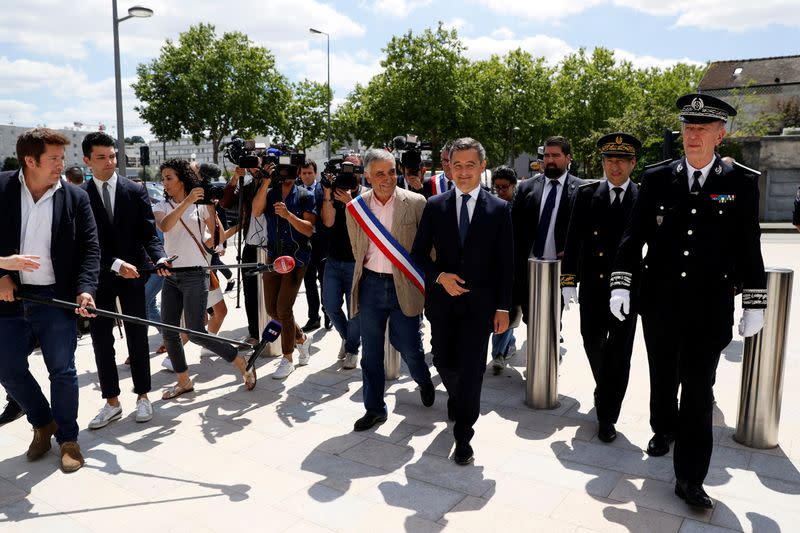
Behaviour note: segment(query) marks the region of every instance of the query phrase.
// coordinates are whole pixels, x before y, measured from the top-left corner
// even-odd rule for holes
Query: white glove
[[[738,329],[739,333],[742,337],[751,337],[760,331],[764,324],[764,309],[745,309],[739,323]]]
[[[627,289],[612,289],[609,304],[611,313],[620,321],[624,321],[630,310],[630,291]]]
[[[568,311],[570,307],[570,303],[574,303],[577,304],[578,302],[577,287],[564,287],[560,290],[562,291],[563,307],[563,311]]]

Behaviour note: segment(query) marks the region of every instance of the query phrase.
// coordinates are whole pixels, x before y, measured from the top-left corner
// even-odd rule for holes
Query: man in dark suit
[[[544,144],[544,174],[532,179],[522,181],[519,185],[512,209],[515,257],[514,288],[515,304],[522,306],[523,318],[527,324],[529,286],[528,279],[528,257],[544,259],[562,259],[570,214],[570,207],[578,188],[584,181],[570,174],[571,148],[569,141],[563,137],[555,136],[547,139]]]
[[[17,140],[16,151],[22,166],[20,170],[0,173],[0,226],[5,229],[0,236],[0,257],[19,253],[39,256],[40,266],[32,272],[0,270],[0,337],[3,343],[3,354],[0,358],[0,382],[21,407],[34,429],[33,439],[27,453],[28,460],[37,460],[51,448],[51,438],[54,434],[60,446],[61,467],[64,472],[73,472],[84,464],[77,440],[78,383],[73,354],[77,344],[75,314],[90,316],[85,307],[94,307],[100,256],[95,223],[86,192],[60,178],[64,165],[65,146],[71,143],[65,136],[46,127],[25,131]],[[50,405],[28,367],[28,357],[33,349],[35,338],[39,341],[49,374],[51,397]],[[73,312],[29,301],[14,301],[20,291],[31,297],[75,301],[80,307]]]
[[[597,143],[606,180],[585,184],[580,187],[573,204],[561,270],[561,282],[564,310],[573,302],[580,302],[580,327],[585,349],[596,385],[594,395],[596,415],[599,423],[598,437],[604,442],[612,442],[616,437],[615,425],[627,387],[636,325],[636,315],[632,314],[621,323],[611,315],[607,307],[610,294],[609,282],[614,258],[629,215],[638,193],[638,186],[629,179],[636,165],[636,152],[641,146],[641,141],[626,133],[611,133],[600,138]],[[576,291],[580,283],[580,296]]]
[[[448,392],[448,417],[454,421],[455,451],[453,457],[458,464],[465,465],[473,461],[473,451],[469,443],[474,434],[473,426],[479,417],[482,379],[485,371],[488,344],[491,333],[503,333],[509,326],[513,269],[513,244],[509,204],[480,188],[480,179],[486,165],[484,147],[471,137],[454,141],[449,154],[455,189],[430,198],[424,210],[412,249],[412,259],[425,271],[426,289],[425,312],[431,326],[431,340],[434,363]],[[435,249],[435,261],[430,255]]]
[[[760,247],[757,172],[740,165],[724,163],[714,151],[724,138],[727,118],[737,112],[728,103],[709,95],[691,94],[678,98],[685,158],[652,166],[644,173],[639,195],[622,238],[611,280],[610,311],[622,321],[630,311],[631,277],[639,269],[639,257],[644,243],[649,248],[642,264],[638,306],[647,350],[651,382],[650,415],[654,435],[646,451],[651,455],[666,455],[674,438],[675,493],[693,507],[710,508],[714,505],[702,486],[709,467],[713,444],[712,427],[713,383],[720,354],[732,338],[735,287],[742,286],[743,315],[738,332],[745,338],[761,330],[766,302],[766,279]],[[680,402],[676,399],[680,385]]]
[[[96,298],[98,308],[115,312],[118,297],[123,314],[146,318],[145,284],[146,278],[138,271],[151,262],[156,265],[163,264],[166,260],[164,249],[157,235],[151,205],[145,188],[116,173],[116,152],[113,138],[103,132],[94,132],[87,135],[82,143],[85,164],[91,168],[94,177],[81,186],[88,194],[97,226],[101,252],[99,283]],[[91,322],[90,329],[102,396],[107,401],[89,425],[89,429],[98,429],[123,416],[119,400],[120,390],[114,348],[114,320],[106,317],[98,317]],[[147,395],[151,388],[150,360],[146,326],[125,322],[125,331],[134,392],[137,396],[135,420],[144,423],[152,419],[153,410]],[[168,271],[161,269],[157,275],[168,275]]]

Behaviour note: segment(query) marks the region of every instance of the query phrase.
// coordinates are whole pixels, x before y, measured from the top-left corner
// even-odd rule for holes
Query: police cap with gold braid
[[[597,146],[603,156],[616,157],[626,157],[631,158],[636,156],[636,152],[641,148],[642,144],[637,138],[630,134],[622,132],[616,132],[605,135],[598,140]]]
[[[717,121],[727,122],[729,116],[736,116],[736,109],[726,102],[718,98],[709,95],[696,93],[692,93],[679,97],[676,104],[680,112],[680,118],[683,122],[699,124]]]

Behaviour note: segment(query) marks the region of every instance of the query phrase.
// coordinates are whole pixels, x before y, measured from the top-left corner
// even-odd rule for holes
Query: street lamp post
[[[327,144],[326,148],[327,154],[327,158],[330,159],[331,155],[331,114],[330,116],[331,103],[330,68],[330,35],[327,33],[313,28],[309,28],[310,33],[325,35],[327,39],[327,118]]]
[[[126,168],[127,162],[124,138],[120,65],[119,36],[118,25],[122,22],[132,17],[145,18],[152,16],[153,12],[151,9],[139,6],[134,6],[128,9],[128,15],[118,19],[117,0],[112,0],[113,35],[115,72],[116,105],[118,146],[117,161],[118,173],[123,176],[126,176]]]

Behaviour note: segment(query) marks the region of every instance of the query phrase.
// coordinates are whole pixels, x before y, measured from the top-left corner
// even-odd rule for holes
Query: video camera
[[[305,154],[295,153],[291,147],[284,145],[272,145],[267,148],[266,144],[234,137],[225,147],[224,155],[231,162],[241,168],[255,168],[259,169],[255,179],[266,179],[270,178],[276,183],[280,183],[288,179],[294,180],[297,175],[297,169],[305,164]],[[268,165],[276,166],[271,174],[264,169]]]
[[[235,136],[230,142],[225,145],[224,156],[232,163],[242,168],[260,168],[262,159],[266,155],[267,147],[265,143],[257,143],[253,140],[245,140]]]
[[[327,161],[324,169],[321,174],[321,178],[320,182],[323,187],[347,190],[351,190],[357,186],[359,182],[359,175],[364,173],[363,167],[350,162],[344,161],[344,156],[334,156]]]
[[[416,135],[409,134],[394,137],[392,143],[395,149],[401,152],[401,156],[400,160],[407,173],[414,174],[418,173],[422,165],[422,150],[432,150],[432,143],[425,141],[419,141]]]
[[[285,145],[283,146],[271,146],[268,151],[269,154],[264,164],[276,164],[275,169],[271,177],[274,183],[279,184],[288,180],[294,181],[298,175],[298,169],[306,164],[305,154],[299,153],[292,153],[293,149]]]

